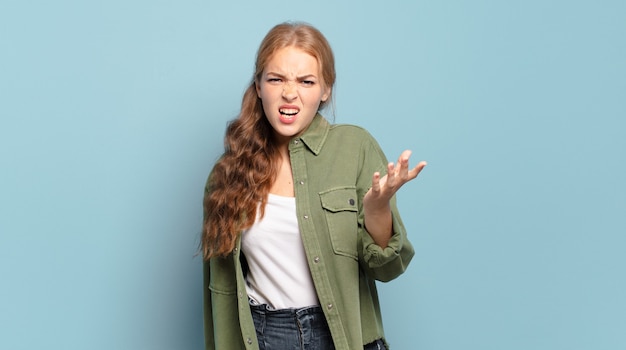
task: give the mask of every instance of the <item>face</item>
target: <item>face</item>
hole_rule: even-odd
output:
[[[300,134],[309,126],[317,112],[321,102],[327,100],[330,94],[330,89],[326,87],[322,79],[319,64],[316,58],[297,48],[291,46],[276,51],[267,64],[256,86],[257,94],[261,100],[266,117],[273,128],[280,142],[287,143],[292,137]]]

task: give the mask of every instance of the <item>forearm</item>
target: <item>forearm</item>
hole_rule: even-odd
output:
[[[387,205],[379,208],[370,208],[364,207],[364,218],[365,228],[376,244],[382,248],[386,248],[393,232],[392,217],[391,209],[388,202]]]
[[[393,163],[388,163],[387,168],[387,174],[383,176],[378,171],[373,174],[372,179],[372,186],[363,198],[364,220],[364,224],[367,231],[371,236],[375,243],[384,249],[388,244],[393,232],[393,221],[391,210],[390,202],[397,191],[402,185],[411,180],[415,179],[422,169],[426,166],[426,162],[422,161],[414,168],[409,170],[408,163],[411,151],[406,149],[400,156],[396,165]]]

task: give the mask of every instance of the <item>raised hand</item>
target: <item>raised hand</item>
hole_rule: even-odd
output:
[[[406,183],[416,178],[427,164],[424,160],[419,163],[412,169],[409,169],[409,159],[412,152],[409,150],[405,150],[398,159],[397,165],[391,162],[387,165],[387,174],[381,177],[379,172],[374,173],[372,179],[372,187],[365,196],[364,201],[364,205],[372,208],[383,207],[387,206],[390,199],[398,190],[402,186]]]
[[[406,183],[416,178],[427,164],[425,161],[422,161],[413,168],[409,170],[409,159],[411,155],[411,150],[405,150],[398,159],[397,164],[390,162],[387,167],[387,174],[381,177],[379,172],[374,173],[372,179],[372,187],[366,194],[363,200],[365,224],[366,228],[376,243],[382,247],[386,247],[392,232],[392,221],[389,201],[398,190]]]

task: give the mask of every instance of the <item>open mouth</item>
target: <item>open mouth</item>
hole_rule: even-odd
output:
[[[289,116],[293,116],[297,114],[299,111],[298,109],[292,108],[280,108],[279,111],[281,115]]]
[[[279,110],[281,122],[289,124],[289,123],[293,123],[295,120],[296,115],[299,113],[299,109],[295,108],[280,108]]]

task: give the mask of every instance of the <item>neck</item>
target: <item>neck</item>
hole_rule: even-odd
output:
[[[280,154],[280,158],[289,158],[289,144],[292,139],[292,137],[283,136],[278,134],[274,131],[273,140],[274,141],[279,154]]]

